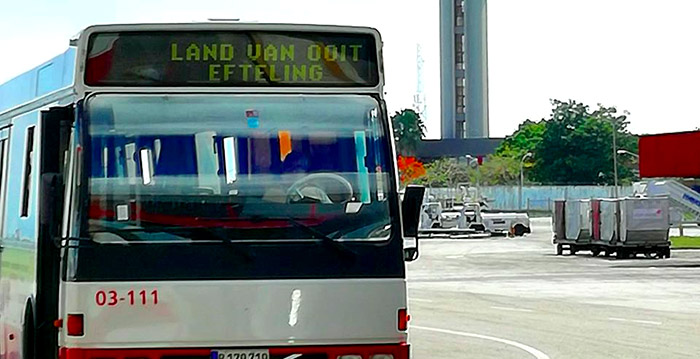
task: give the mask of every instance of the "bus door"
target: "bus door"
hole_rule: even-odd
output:
[[[7,172],[7,161],[9,145],[9,126],[0,130],[0,234],[3,233],[5,201],[7,196],[5,187]],[[2,258],[4,247],[4,240],[2,235],[0,235],[0,355],[5,355],[4,349],[6,350],[3,341],[5,337],[2,314],[5,313],[4,307],[8,302],[9,290],[8,283],[2,280],[2,262],[3,264]]]
[[[35,305],[35,358],[57,358],[58,336],[54,321],[59,318],[58,303],[60,276],[60,254],[59,227],[62,209],[64,160],[69,145],[70,131],[74,118],[74,108],[70,107],[55,107],[41,112],[40,157],[39,171],[41,180],[39,198],[39,225],[36,268],[37,278]]]
[[[4,221],[1,219],[4,218],[4,210],[5,206],[4,204],[6,196],[4,185],[7,171],[6,163],[9,146],[9,127],[0,129],[0,232],[3,233],[3,227]],[[2,253],[4,249],[4,245],[2,236],[0,236],[0,263],[2,263]],[[0,312],[2,312],[2,307],[4,300],[0,297]],[[5,288],[0,287],[0,296]],[[2,273],[0,272],[0,278],[2,278]],[[0,264],[0,271],[2,266]]]

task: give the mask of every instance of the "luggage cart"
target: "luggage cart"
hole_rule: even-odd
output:
[[[591,227],[590,212],[591,200],[555,200],[555,212],[553,220],[554,232],[553,244],[556,246],[556,255],[562,255],[566,249],[571,255],[575,255],[577,252],[591,249]]]
[[[668,197],[636,197],[621,199],[618,203],[616,210],[614,229],[616,232],[607,248],[610,253],[614,252],[619,259],[632,258],[642,253],[647,258],[671,258],[669,234],[670,226],[669,201]]]
[[[602,253],[606,258],[615,253],[615,249],[610,247],[616,241],[619,230],[617,227],[619,212],[619,199],[593,199],[591,202],[591,231],[591,252],[594,257]]]

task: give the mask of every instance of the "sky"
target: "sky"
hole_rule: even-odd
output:
[[[641,134],[692,130],[700,126],[700,115],[696,110],[696,99],[700,82],[700,50],[698,45],[700,0],[489,0],[488,8],[490,136],[501,137],[512,133],[523,120],[547,118],[551,110],[550,99],[575,100],[594,106],[599,103],[630,112],[630,131]],[[412,107],[416,86],[416,46],[421,44],[424,63],[422,78],[427,104],[426,118],[429,139],[440,137],[439,0],[189,0],[0,0],[0,84],[64,51],[70,37],[91,24],[111,23],[204,21],[210,18],[238,18],[244,21],[308,23],[373,26],[378,29],[383,36],[386,85],[386,99],[390,112]]]

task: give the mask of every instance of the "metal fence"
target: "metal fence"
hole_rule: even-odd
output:
[[[522,202],[519,203],[519,186],[485,186],[479,188],[480,195],[485,198],[490,208],[498,210],[522,210],[551,212],[553,208],[553,201],[559,199],[614,198],[614,186],[524,186],[522,190]],[[452,188],[428,188],[427,195],[448,205],[461,201],[462,191]],[[633,186],[621,186],[619,190],[619,196],[627,196],[633,193]]]
[[[554,204],[553,205],[554,200],[550,198],[544,199],[535,199],[527,198],[526,200],[525,209],[528,211],[532,211],[536,210],[541,211],[552,212]]]

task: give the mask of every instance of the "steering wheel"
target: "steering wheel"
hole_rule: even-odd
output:
[[[342,176],[331,173],[315,173],[304,177],[294,182],[287,190],[287,203],[303,201],[305,199],[310,199],[314,201],[326,204],[339,203],[344,203],[351,200],[353,195],[353,188],[350,182]],[[328,193],[331,188],[333,190],[330,195]]]

